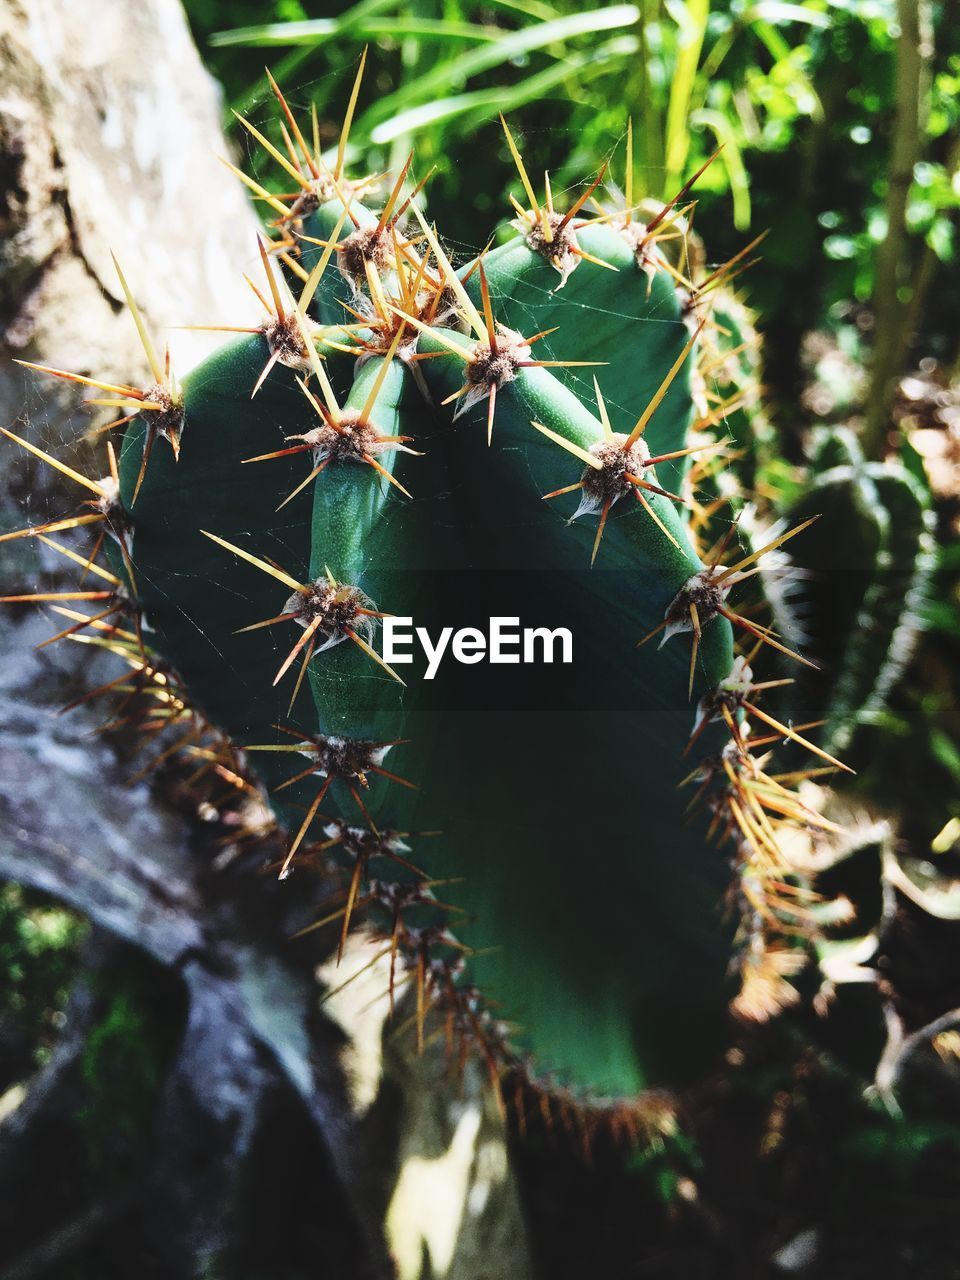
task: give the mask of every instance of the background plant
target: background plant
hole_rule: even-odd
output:
[[[261,5],[230,6],[228,26],[221,4],[190,0],[187,13],[231,106],[246,112],[262,98],[261,66],[265,57],[285,83],[293,77],[322,113],[332,107],[335,78],[369,41],[376,71],[361,106],[353,140],[375,166],[402,163],[414,128],[422,140],[422,164],[438,164],[430,202],[453,237],[462,236],[472,210],[487,211],[502,197],[498,179],[476,155],[497,147],[496,110],[523,110],[530,171],[551,170],[561,183],[600,165],[620,138],[614,174],[622,182],[627,119],[633,118],[636,183],[649,195],[663,198],[722,142],[724,152],[700,184],[696,221],[718,259],[732,253],[739,232],[769,230],[764,256],[773,269],[746,284],[767,332],[767,378],[786,429],[799,426],[802,335],[822,327],[862,364],[868,363],[874,318],[885,336],[881,367],[901,372],[912,353],[932,354],[950,367],[957,358],[957,300],[949,285],[960,184],[957,174],[959,37],[946,5],[928,0],[762,0],[755,4],[700,0],[589,7],[529,2],[420,4],[415,10],[373,0],[322,17],[308,4],[280,3],[267,23]],[[878,413],[889,406],[890,379],[870,389],[874,436]],[[859,408],[867,388],[847,387],[846,407]],[[311,62],[322,56],[325,74],[316,79]],[[878,291],[877,317],[869,305]],[[891,350],[885,334],[899,335]]]

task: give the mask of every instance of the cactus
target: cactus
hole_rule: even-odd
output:
[[[857,749],[858,729],[873,722],[912,655],[934,559],[933,517],[927,488],[899,462],[866,463],[855,437],[846,430],[823,431],[814,446],[812,485],[790,514],[801,519],[816,509],[825,516],[796,554],[796,564],[806,572],[804,610],[810,647],[827,670],[824,679],[802,681],[796,696],[803,699],[804,717],[826,716],[825,736],[834,751],[851,752]]]
[[[90,524],[97,538],[91,553],[61,548],[99,576],[95,587],[57,605],[69,627],[122,654],[133,673],[119,691],[146,697],[146,722],[182,728],[169,750],[191,751],[249,790],[251,772],[288,834],[280,875],[333,858],[344,882],[336,919],[341,941],[362,912],[415,989],[417,1037],[432,1006],[464,1051],[479,1051],[497,1085],[510,1076],[522,1117],[534,1095],[547,1115],[559,1107],[631,1134],[671,1125],[672,1092],[705,1077],[731,1038],[730,1013],[763,1020],[797,998],[792,982],[818,929],[810,891],[780,848],[781,828],[833,829],[776,774],[763,749],[788,741],[839,770],[846,766],[762,707],[768,682],[753,673],[763,652],[804,661],[756,612],[757,572],[811,517],[748,544],[706,479],[722,473],[728,393],[700,394],[744,349],[734,325],[719,323],[711,303],[753,246],[710,274],[663,249],[680,236],[687,186],[643,224],[634,220],[629,180],[625,208],[588,213],[603,173],[562,211],[534,192],[513,133],[503,124],[528,205],[516,204],[515,235],[456,269],[406,184],[409,160],[378,212],[366,207],[371,184],[346,178],[344,158],[356,84],[333,165],[310,145],[272,80],[290,145],[286,154],[247,124],[299,193],[282,199],[251,177],[243,180],[278,215],[261,250],[264,324],[241,333],[180,381],[160,357],[128,292],[154,380],[148,389],[89,382],[122,411],[123,443],[103,482],[66,472],[93,496],[80,512],[6,535],[44,538]],[[500,617],[573,633],[573,665],[445,667],[435,682],[409,676],[377,649],[385,615],[409,616],[430,635]],[[17,444],[66,469],[34,445],[6,431]]]

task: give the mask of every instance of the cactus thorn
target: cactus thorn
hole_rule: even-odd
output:
[[[339,136],[336,162],[333,175],[338,182],[342,176],[347,146],[365,68],[368,46],[364,46],[359,65],[353,85]]]

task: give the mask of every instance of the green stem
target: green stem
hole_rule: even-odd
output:
[[[905,309],[898,295],[907,239],[906,216],[909,191],[915,165],[921,154],[926,72],[932,55],[931,6],[929,0],[898,0],[900,35],[897,46],[896,111],[891,149],[886,204],[887,232],[877,254],[874,298],[875,334],[871,381],[867,401],[863,440],[864,450],[868,457],[880,457],[886,438],[890,405],[902,354],[901,332]]]

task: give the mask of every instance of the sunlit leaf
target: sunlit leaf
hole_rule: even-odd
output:
[[[723,147],[719,160],[724,166],[729,180],[734,212],[734,223],[738,230],[747,230],[751,221],[751,204],[748,178],[734,127],[728,117],[719,112],[708,109],[700,109],[691,116],[690,125],[702,125],[710,129]]]
[[[505,34],[496,27],[464,22],[411,18],[381,18],[361,21],[351,25],[351,34],[363,39],[387,36],[403,37],[412,36],[424,39],[487,41],[497,40]],[[220,32],[211,36],[211,44],[218,46],[242,45],[247,46],[286,46],[300,44],[319,45],[343,33],[344,27],[342,19],[315,19],[299,22],[273,23]]]
[[[812,9],[800,4],[783,2],[785,0],[759,0],[759,2],[751,6],[744,15],[744,21],[765,20],[771,22],[795,22],[826,30],[830,25],[830,16],[820,10]]]

